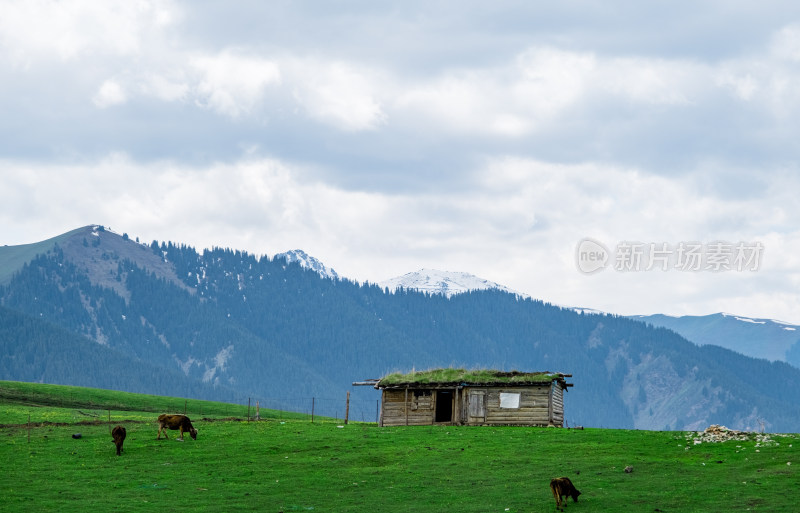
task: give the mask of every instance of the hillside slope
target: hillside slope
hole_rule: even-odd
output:
[[[83,227],[40,242],[28,244],[12,246],[0,246],[0,286],[9,282],[14,273],[18,272],[24,265],[40,254],[46,253],[51,250],[56,244],[65,242],[71,239],[77,234],[81,234],[86,232],[87,227]]]
[[[236,401],[241,400],[241,396],[232,389],[215,388],[199,381],[188,379],[175,368],[167,369],[135,358],[125,353],[96,343],[39,319],[35,319],[0,306],[0,340],[2,344],[2,354],[0,358],[0,375],[21,381],[94,387],[140,393],[154,393],[160,391],[168,391],[176,396],[193,397],[218,397]]]

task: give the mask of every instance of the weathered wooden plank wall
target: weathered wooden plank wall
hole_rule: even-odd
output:
[[[486,413],[485,424],[549,425],[549,386],[538,387],[500,388],[487,390],[486,403]],[[501,394],[519,394],[518,408],[501,407]]]
[[[551,420],[552,424],[563,428],[564,420],[564,391],[561,387],[554,383],[551,389],[552,390],[551,395],[552,411]]]
[[[454,390],[452,422],[472,425],[498,425],[563,426],[564,410],[563,389],[556,383],[537,386],[511,387],[466,387],[460,390]],[[436,404],[437,392],[433,390],[416,390],[410,389],[388,389],[383,391],[381,418],[382,425],[389,426],[414,425],[430,425],[436,422]],[[502,405],[501,394],[505,394],[506,403]]]
[[[429,391],[422,392],[402,389],[385,390],[383,394],[382,409],[382,423],[386,426],[409,425],[429,425],[434,422],[435,406],[433,394]]]

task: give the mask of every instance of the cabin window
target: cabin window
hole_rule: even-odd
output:
[[[500,407],[508,409],[518,409],[520,402],[520,393],[510,393],[500,392]]]
[[[414,390],[412,400],[410,401],[411,405],[411,410],[414,411],[418,410],[419,408],[428,409],[431,407],[431,400],[432,394],[430,390]]]

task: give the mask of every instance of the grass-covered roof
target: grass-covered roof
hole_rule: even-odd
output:
[[[564,381],[564,377],[571,376],[559,373],[541,372],[502,371],[481,369],[475,370],[448,368],[440,368],[421,371],[412,371],[408,373],[397,372],[386,375],[377,382],[376,388],[396,387],[410,385],[422,386],[493,385],[547,384],[555,380]]]

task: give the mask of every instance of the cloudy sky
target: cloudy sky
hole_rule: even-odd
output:
[[[422,268],[470,272],[547,301],[623,314],[706,314],[721,311],[800,323],[800,5],[796,2],[704,2],[568,1],[564,2],[186,1],[0,0],[0,244],[16,245],[42,240],[93,222],[147,242],[169,240],[199,247],[225,246],[265,255],[300,247],[351,279],[376,282]],[[587,237],[605,249],[606,267],[590,275],[582,272],[577,247]],[[764,248],[747,265],[719,248]],[[677,249],[699,246],[703,261],[687,269]],[[626,259],[629,246],[643,251],[640,262]],[[652,245],[670,260],[650,262]]]

